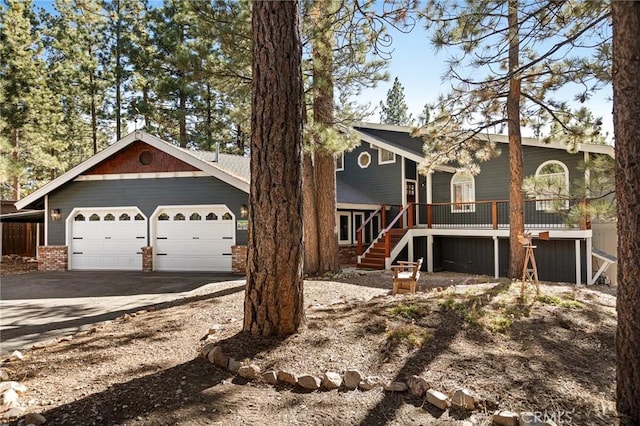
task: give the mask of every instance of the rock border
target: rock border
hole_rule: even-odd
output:
[[[456,389],[448,395],[434,388],[421,376],[413,375],[406,382],[400,381],[388,381],[378,376],[364,376],[358,369],[346,369],[343,374],[333,371],[327,371],[321,374],[306,374],[298,375],[289,371],[272,369],[262,372],[258,365],[248,362],[239,361],[224,354],[222,347],[215,342],[208,341],[198,351],[198,356],[217,366],[225,369],[249,381],[257,380],[275,386],[279,384],[297,387],[307,391],[329,391],[338,389],[368,391],[377,388],[381,388],[386,392],[402,393],[407,392],[415,397],[422,398],[431,405],[438,409],[445,411],[450,408],[460,409],[469,412],[479,408],[479,400],[469,389],[461,388]],[[492,416],[492,424],[499,426],[519,426],[530,425],[531,412],[518,413],[497,409]],[[548,420],[541,423],[536,423],[536,426],[557,426],[553,421]]]

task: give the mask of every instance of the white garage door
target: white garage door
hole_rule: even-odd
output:
[[[180,270],[193,271],[231,271],[232,265],[231,246],[235,244],[235,218],[230,210],[224,205],[210,205],[206,206],[173,206],[159,207],[154,214],[155,237],[154,247],[155,259],[154,270],[176,271]]]
[[[69,226],[71,230],[71,260],[70,269],[79,270],[142,270],[141,248],[147,245],[147,220],[140,210],[134,207],[113,207],[115,208],[87,209],[74,210],[69,220]]]

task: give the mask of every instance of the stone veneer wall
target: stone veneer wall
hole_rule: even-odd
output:
[[[68,268],[68,246],[38,246],[38,270],[43,271],[66,271]]]
[[[153,270],[153,248],[149,246],[146,246],[141,248],[142,252],[142,271],[145,272],[152,272]]]
[[[235,245],[231,247],[232,251],[232,272],[240,274],[246,274],[247,262],[247,246],[243,245]]]

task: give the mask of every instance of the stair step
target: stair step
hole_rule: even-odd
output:
[[[357,267],[363,269],[384,269],[384,263],[380,264],[376,263],[369,263],[361,262],[357,264]]]

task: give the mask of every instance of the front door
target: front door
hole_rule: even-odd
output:
[[[417,182],[412,180],[405,180],[405,191],[406,205],[417,202],[416,192]],[[417,206],[415,211],[414,209],[414,222],[412,226],[415,224],[415,217],[419,217],[418,215]],[[404,224],[405,228],[408,225],[406,217],[405,215]]]

